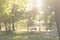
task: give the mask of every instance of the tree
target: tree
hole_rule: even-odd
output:
[[[7,9],[9,2],[9,0],[0,0],[0,31],[1,29],[1,23],[3,22],[6,9]]]

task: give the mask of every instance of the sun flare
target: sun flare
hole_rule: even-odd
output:
[[[27,3],[30,5],[26,8],[27,10],[28,11],[33,9],[31,8],[37,8],[35,9],[41,10],[43,6],[43,0],[31,0]]]
[[[41,0],[36,0],[36,7],[40,9],[41,8],[43,7],[43,1]]]

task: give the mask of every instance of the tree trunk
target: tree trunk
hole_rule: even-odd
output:
[[[7,23],[3,23],[5,24],[5,30],[8,31],[6,24]]]
[[[11,31],[11,23],[9,23],[9,31]]]
[[[15,31],[14,21],[12,24],[12,30]]]
[[[1,30],[1,23],[0,25],[0,32]]]

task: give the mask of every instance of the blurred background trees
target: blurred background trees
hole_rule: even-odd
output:
[[[6,30],[13,30],[14,31],[15,30],[15,27],[14,26],[16,22],[19,22],[20,20],[24,20],[25,21],[26,20],[28,23],[27,24],[29,26],[30,25],[30,26],[33,25],[34,26],[34,25],[38,25],[38,24],[41,25],[41,23],[42,23],[42,25],[45,25],[47,30],[48,28],[51,29],[53,24],[54,25],[55,24],[55,13],[52,8],[54,6],[52,4],[53,4],[53,1],[52,0],[48,1],[46,0],[44,1],[42,0],[41,2],[43,1],[43,3],[40,3],[38,2],[39,0],[38,1],[35,0],[35,1],[33,0],[32,2],[31,0],[26,0],[25,2],[24,0],[15,0],[15,1],[14,0],[6,0],[6,1],[4,1],[2,0],[0,1],[0,5],[1,6],[0,9],[1,11],[0,11],[0,14],[1,16],[0,16],[0,24],[3,23],[3,25],[5,25],[5,28]],[[1,30],[1,25],[0,25],[0,30]],[[43,21],[43,23],[41,21]],[[40,24],[38,22],[40,22]],[[9,25],[7,26],[7,25]],[[38,2],[38,3],[37,2]],[[40,5],[41,4],[41,5]],[[37,24],[36,24],[37,23]],[[12,27],[12,28],[11,28]]]
[[[4,26],[6,31],[15,31],[16,30],[16,28],[18,28],[23,26],[23,27],[27,27],[27,31],[29,31],[29,28],[32,27],[34,29],[34,27],[37,27],[39,29],[39,31],[41,31],[41,29],[45,28],[45,30],[47,30],[47,31],[50,30],[51,31],[54,30],[56,28],[56,22],[57,20],[55,18],[57,14],[55,15],[55,10],[54,10],[55,9],[54,6],[55,6],[55,0],[52,1],[52,0],[41,0],[39,1],[39,0],[34,0],[32,1],[32,0],[26,0],[24,1],[24,0],[6,0],[4,1],[4,0],[0,0],[0,31],[1,31],[1,29],[3,29]],[[41,1],[41,2],[40,1]],[[2,26],[3,25],[3,26]],[[16,26],[17,25],[17,26]]]
[[[53,33],[53,32],[55,33],[55,32],[58,32],[59,38],[60,38],[60,22],[59,21],[60,21],[60,18],[59,17],[60,17],[60,14],[59,13],[60,13],[59,9],[60,10],[60,5],[58,5],[60,2],[59,0],[0,0],[0,31],[8,31],[9,32],[9,31],[13,31],[14,32],[14,31],[21,31],[22,30],[22,31],[26,31],[29,32],[32,31],[32,34],[33,32],[38,32],[41,33],[41,32],[46,32],[46,33]],[[57,25],[57,26],[56,26]],[[43,34],[43,33],[42,33]],[[39,35],[40,35],[40,34]],[[52,34],[51,34],[52,35]],[[49,36],[50,36],[50,35]],[[40,37],[40,36],[39,36]],[[60,40],[60,39],[59,40]]]

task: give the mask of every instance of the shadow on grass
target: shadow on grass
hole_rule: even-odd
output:
[[[8,35],[6,36],[11,35],[15,35],[17,34],[11,31],[1,31],[0,34],[0,36],[3,36]]]

